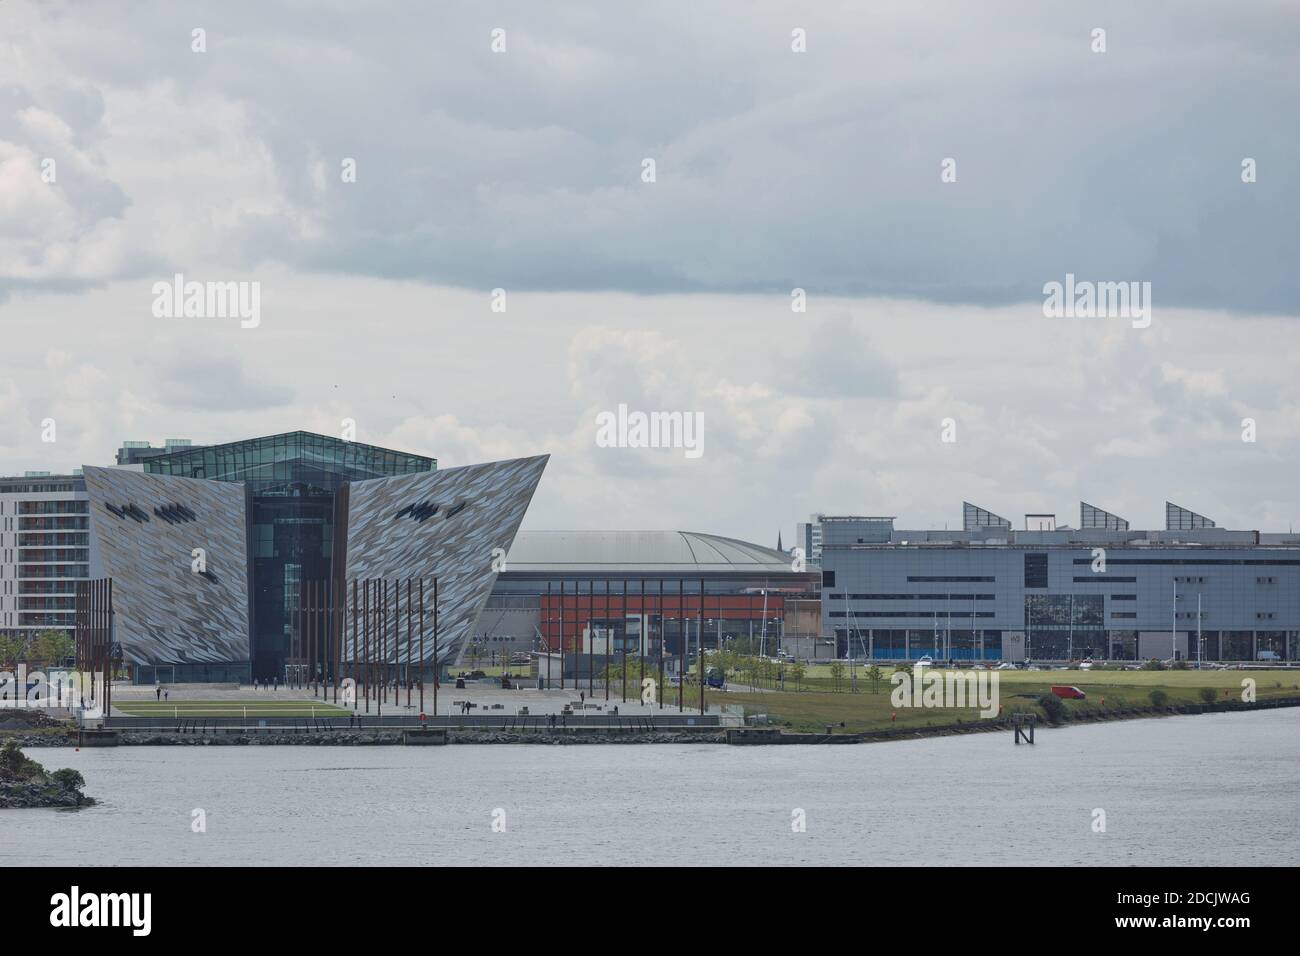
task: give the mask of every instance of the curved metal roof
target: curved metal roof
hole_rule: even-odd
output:
[[[673,531],[522,531],[517,534],[506,559],[506,572],[587,573],[730,573],[793,574],[790,555],[738,539],[700,533]]]

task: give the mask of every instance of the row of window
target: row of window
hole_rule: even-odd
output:
[[[407,505],[394,514],[394,520],[408,516],[413,520],[420,523],[440,513],[441,505],[425,501]],[[449,519],[462,511],[467,506],[467,502],[461,501],[449,507],[445,514],[445,518]]]
[[[995,612],[988,612],[920,610],[907,610],[903,611],[829,611],[828,618],[842,618],[851,617],[855,619],[870,618],[955,618],[993,618],[997,616]]]
[[[23,532],[18,534],[17,543],[19,547],[31,547],[88,546],[88,534],[83,532],[47,532],[43,533]]]
[[[1300,566],[1300,559],[1237,559],[1215,558],[1108,558],[1106,564],[1124,565],[1179,566]],[[1075,565],[1087,565],[1092,563],[1092,558],[1077,558],[1072,560]]]
[[[941,593],[931,594],[861,594],[853,593],[846,596],[852,600],[948,600],[961,601],[984,600],[995,600],[995,594],[945,594]],[[845,594],[842,592],[826,594],[828,600],[845,600]]]
[[[105,503],[106,509],[120,519],[130,518],[139,523],[147,522],[149,519],[147,514],[143,510],[133,503],[128,503],[120,506],[109,503]]]
[[[906,580],[910,583],[918,582],[929,583],[993,583],[996,579],[992,576],[959,576],[955,575],[939,576],[909,575]]]
[[[18,577],[30,579],[85,578],[89,577],[88,565],[18,565]]]
[[[88,501],[84,500],[40,500],[36,501],[19,501],[17,515],[89,514]]]
[[[23,517],[19,519],[18,531],[88,530],[88,518],[75,516],[60,516],[58,517]]]
[[[88,548],[51,548],[47,549],[25,548],[22,552],[20,558],[24,561],[36,563],[50,563],[81,562],[88,561]]]

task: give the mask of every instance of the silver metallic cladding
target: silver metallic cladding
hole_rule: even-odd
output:
[[[243,662],[249,660],[249,606],[244,484],[145,474],[134,470],[87,466],[83,469],[90,506],[91,527],[103,573],[114,580],[115,640],[121,644],[126,661],[148,664]],[[168,522],[154,512],[154,508],[177,503],[192,510],[195,520]],[[106,505],[135,504],[149,520],[117,517]],[[192,550],[203,548],[210,577],[192,571]]]
[[[439,658],[450,661],[458,655],[491,592],[496,576],[493,566],[494,548],[507,554],[550,456],[545,455],[351,483],[349,492],[346,579],[435,577],[439,579]],[[389,659],[406,661],[406,626],[393,622],[390,608],[390,627],[396,631],[396,654],[390,646]],[[396,517],[402,509],[425,502],[438,506],[438,512],[420,522],[407,515]],[[432,595],[426,582],[426,660],[432,659]],[[463,510],[448,517],[448,511],[463,503]],[[349,633],[345,657],[353,657]],[[418,647],[413,649],[412,659],[418,659]]]

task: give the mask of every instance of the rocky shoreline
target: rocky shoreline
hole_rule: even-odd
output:
[[[123,730],[116,732],[116,746],[401,746],[405,742],[403,729],[377,730],[342,729],[313,731],[262,729],[257,731],[210,734]],[[727,729],[638,731],[606,731],[578,728],[519,731],[447,728],[446,735],[448,745],[520,744],[558,746],[612,744],[715,744],[728,742]],[[920,727],[884,728],[862,732],[796,733],[775,725],[764,729],[782,735],[781,743],[864,743],[1009,731],[1012,725],[1010,713],[993,719]],[[1056,725],[1040,719],[1039,727],[1057,727],[1194,714],[1240,712],[1300,706],[1300,698],[1273,698],[1248,704],[1234,701],[1209,704],[1175,704],[1159,710],[1149,707],[1118,708],[1076,713]],[[22,748],[50,748],[78,746],[77,732],[57,733],[47,729],[43,732],[6,731],[2,734]]]
[[[206,735],[146,732],[119,732],[117,746],[399,746],[403,744],[402,731],[380,732],[345,730],[304,733],[285,733],[267,732]],[[654,732],[586,733],[516,732],[485,730],[451,731],[447,735],[447,744],[525,744],[558,745],[613,744],[680,744],[725,742],[725,732]],[[69,735],[46,734],[20,735],[14,737],[23,748],[47,748],[77,746],[74,733]]]
[[[85,796],[81,791],[85,781],[79,772],[69,769],[47,772],[43,766],[23,754],[16,739],[10,737],[0,749],[0,809],[35,808],[73,808],[94,804],[93,799]]]
[[[95,804],[93,798],[85,796],[78,791],[65,789],[53,784],[22,784],[0,783],[0,809],[33,808],[75,808]]]

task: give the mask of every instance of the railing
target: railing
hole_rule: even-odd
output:
[[[722,726],[720,715],[666,712],[656,716],[593,714],[555,715],[555,724],[551,725],[551,715],[498,715],[480,714],[427,716],[423,721],[417,716],[398,715],[364,716],[355,718],[281,717],[224,717],[194,718],[113,716],[102,719],[104,728],[124,731],[139,730],[169,730],[178,734],[207,734],[225,730],[274,730],[305,733],[346,730],[375,730],[425,727],[504,730],[513,732],[594,729],[633,732],[689,728],[716,728]]]

